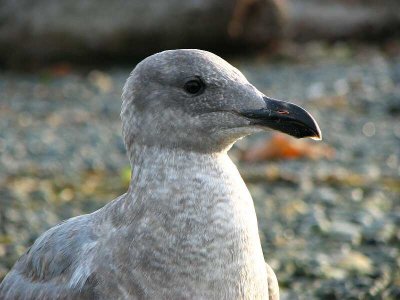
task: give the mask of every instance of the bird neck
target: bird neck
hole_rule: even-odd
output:
[[[234,282],[238,287],[232,291],[232,298],[239,298],[240,291],[248,291],[249,296],[254,291],[264,290],[266,279],[266,274],[253,201],[237,169],[226,153],[205,154],[152,147],[136,146],[131,154],[132,170],[132,178],[128,193],[109,206],[114,210],[113,219],[114,226],[124,228],[125,236],[134,237],[135,247],[125,249],[127,255],[140,262],[135,268],[135,272],[152,274],[149,278],[160,278],[156,284],[163,285],[163,278],[168,278],[168,285],[185,286],[193,291],[194,299],[197,292],[206,290],[211,286],[215,287],[206,298],[223,298],[223,292],[227,281]],[[162,261],[158,258],[169,258]],[[169,298],[178,298],[173,295]]]
[[[229,162],[232,164],[226,152],[205,153],[190,151],[179,149],[173,149],[165,147],[156,146],[134,145],[130,151],[131,175],[130,189],[135,189],[141,182],[144,178],[147,184],[151,181],[155,180],[161,184],[165,182],[181,180],[183,174],[189,172],[193,174],[194,171],[199,171],[205,168],[212,168],[217,166],[224,167],[220,164],[225,164]]]
[[[237,217],[247,218],[247,213],[256,222],[253,201],[236,167],[225,152],[211,153],[207,154],[180,150],[172,150],[167,148],[142,146],[134,146],[130,157],[132,169],[131,181],[126,199],[133,210],[137,211],[139,207],[146,211],[154,211],[158,214],[180,213],[176,211],[181,209],[184,214],[188,205],[198,209],[192,213],[207,215],[215,212],[214,206],[224,202],[224,207]]]

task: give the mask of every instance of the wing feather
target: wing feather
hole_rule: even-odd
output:
[[[92,299],[94,289],[90,286],[94,285],[92,265],[93,252],[95,251],[97,237],[92,233],[90,215],[85,215],[70,219],[50,229],[40,236],[21,258],[19,259],[0,285],[0,299]]]

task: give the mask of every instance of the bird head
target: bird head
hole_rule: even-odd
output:
[[[277,130],[298,138],[306,138],[321,139],[321,132],[314,118],[305,110],[295,104],[267,97],[251,84],[240,71],[219,57],[209,52],[198,50],[181,49],[183,50],[170,50],[155,54],[145,59],[136,66],[125,84],[122,97],[123,101],[121,116],[123,124],[123,135],[128,150],[135,144],[173,148],[208,153],[226,151],[238,139],[247,135],[264,130]]]

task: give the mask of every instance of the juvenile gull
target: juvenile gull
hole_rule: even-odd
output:
[[[123,136],[132,168],[132,179],[127,192],[97,211],[70,219],[50,229],[39,237],[27,252],[20,258],[0,285],[0,299],[279,299],[278,284],[272,269],[265,263],[261,247],[253,201],[235,166],[226,154],[236,140],[246,135],[270,128],[281,131],[299,138],[308,137],[320,139],[321,135],[317,123],[305,110],[293,104],[268,98],[251,85],[239,71],[213,53],[197,50],[169,50],[150,56],[137,65],[123,88],[122,120]]]

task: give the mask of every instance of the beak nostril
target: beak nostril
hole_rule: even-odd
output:
[[[282,115],[288,115],[289,113],[289,111],[285,110],[279,110],[276,112]]]

